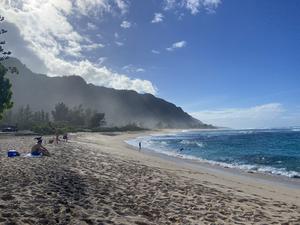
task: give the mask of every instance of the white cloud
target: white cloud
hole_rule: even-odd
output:
[[[190,13],[194,15],[198,13],[199,13],[200,9],[204,9],[208,12],[214,12],[217,7],[221,4],[221,0],[164,0],[164,8],[165,10],[180,9],[184,8],[185,9],[189,11],[190,11]]]
[[[115,41],[115,44],[118,46],[123,46],[125,44],[123,42]]]
[[[172,51],[176,49],[185,47],[187,45],[186,41],[178,41],[180,42],[176,42],[171,45],[172,46],[165,49],[168,51]]]
[[[281,103],[271,103],[267,104],[251,107],[247,108],[232,108],[216,110],[205,110],[192,113],[190,114],[206,123],[213,124],[217,126],[221,126],[235,128],[255,128],[272,127],[281,126],[285,125],[282,123],[284,115],[286,111]]]
[[[94,24],[90,22],[87,23],[87,28],[90,30],[96,30],[97,28],[98,27]]]
[[[98,43],[99,44],[95,43],[93,43],[91,44],[84,45],[82,46],[83,50],[90,51],[100,48],[106,47],[102,44]]]
[[[109,58],[105,57],[100,57],[97,62],[98,62],[99,65],[101,65]]]
[[[164,0],[164,4],[165,4],[164,8],[165,10],[169,10],[175,8],[175,7],[177,4],[177,0]]]
[[[145,72],[145,69],[136,67],[130,64],[125,66],[122,68],[122,69],[128,73],[136,73]]]
[[[50,64],[55,72],[56,73],[51,75],[62,74],[68,75],[66,74],[66,70],[69,75],[76,74],[84,74],[84,77],[87,82],[102,86],[111,87],[118,89],[128,89],[135,90],[141,93],[145,92],[148,93],[156,93],[156,89],[150,81],[138,79],[131,79],[126,75],[114,72],[106,67],[104,66],[100,66],[89,61],[88,60],[74,61],[71,63],[53,57]]]
[[[159,13],[155,13],[154,16],[154,17],[151,22],[152,23],[158,23],[162,22],[164,17],[163,14]]]
[[[124,14],[128,12],[128,10],[129,6],[127,2],[123,0],[115,0],[116,3],[118,7],[121,11],[122,14]]]
[[[136,71],[137,72],[145,72],[145,69],[141,68],[137,68]]]
[[[122,23],[120,25],[122,28],[127,29],[131,27],[133,25],[128,21],[122,21]]]
[[[5,17],[8,25],[12,28],[15,26],[15,34],[18,38],[9,39],[11,46],[20,44],[11,42],[14,40],[22,40],[22,43],[26,44],[26,48],[19,49],[15,48],[14,56],[18,57],[25,58],[22,49],[26,51],[29,55],[27,57],[36,61],[26,61],[31,69],[37,72],[42,72],[51,75],[61,75],[76,74],[81,76],[88,82],[98,85],[120,89],[131,89],[140,92],[147,92],[155,94],[156,90],[150,81],[130,78],[124,74],[118,74],[107,68],[87,60],[84,54],[85,52],[104,47],[104,45],[97,43],[92,43],[88,37],[76,30],[72,23],[71,17],[78,16],[102,15],[104,12],[109,13],[114,10],[110,2],[118,3],[110,0],[76,0],[72,1],[66,0],[30,0],[6,1],[0,0],[0,14]],[[43,64],[43,66],[38,66],[38,64]]]
[[[114,11],[119,11],[123,14],[127,13],[128,11],[129,6],[126,0],[77,0],[69,1],[67,2],[72,2],[74,11],[76,11],[76,16],[83,16],[81,15],[87,16],[91,15],[96,16],[102,15],[107,12],[112,13],[117,13]],[[49,2],[57,2],[58,5],[62,5],[60,0],[49,0]],[[44,2],[47,0],[33,0],[32,1]],[[66,0],[62,0],[62,1],[66,1]],[[23,0],[18,0],[21,1]]]
[[[83,15],[87,16],[90,14],[94,15],[101,14],[105,12],[108,12],[112,10],[108,0],[75,0],[74,3],[74,10],[77,11],[78,15],[77,16]],[[57,2],[59,2],[58,5],[60,5],[60,1],[58,0],[54,0]],[[43,1],[38,1],[41,2],[42,4],[46,1],[41,0]],[[33,2],[37,2],[37,0],[32,0]],[[25,0],[29,2],[31,0]],[[50,0],[49,0],[49,2],[54,2]],[[63,0],[61,1],[65,1],[67,0]]]
[[[221,0],[204,0],[203,3],[204,8],[209,12],[214,12],[217,7],[221,4]]]
[[[103,36],[102,35],[98,33],[97,35],[96,33],[96,37],[100,38],[98,39],[103,39]]]
[[[186,8],[190,10],[192,14],[197,14],[199,12],[199,8],[201,3],[200,0],[186,0],[185,4]]]
[[[155,51],[154,49],[150,51],[154,54],[160,54],[160,51],[156,50]]]

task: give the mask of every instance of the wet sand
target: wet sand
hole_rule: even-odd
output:
[[[300,224],[300,187],[285,185],[271,181],[262,182],[262,180],[229,172],[224,173],[206,166],[197,167],[186,162],[180,162],[165,159],[129,148],[124,141],[140,134],[136,133],[110,134],[106,135],[81,133],[72,136],[72,142],[46,146],[50,151],[53,157],[35,158],[9,158],[5,156],[6,150],[14,148],[26,153],[34,142],[33,137],[24,137],[0,136],[0,224],[135,224],[139,225],[148,224]]]

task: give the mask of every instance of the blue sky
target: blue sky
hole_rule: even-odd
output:
[[[76,0],[72,1],[62,0],[19,0],[14,3],[0,2],[0,13],[6,17],[6,26],[11,32],[8,45],[15,55],[30,67],[33,71],[46,73],[52,76],[77,74],[83,77],[89,82],[119,89],[131,89],[141,92],[149,92],[174,103],[204,122],[238,128],[287,126],[300,125],[300,62],[300,2],[296,0],[283,1],[253,0],[139,0]]]

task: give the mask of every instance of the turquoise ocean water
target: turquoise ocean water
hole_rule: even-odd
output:
[[[300,128],[294,128],[292,129],[234,130],[192,131],[181,132],[174,134],[166,134],[146,136],[127,141],[127,143],[136,146],[141,141],[143,147],[153,151],[175,157],[190,159],[198,161],[202,161],[226,167],[237,168],[249,171],[287,176],[293,178],[300,178]]]

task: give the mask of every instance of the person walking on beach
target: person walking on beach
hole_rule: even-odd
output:
[[[56,144],[58,144],[60,140],[59,138],[59,134],[58,130],[55,130],[55,138]]]
[[[139,150],[140,152],[142,147],[141,142],[139,142]]]
[[[66,132],[63,136],[63,139],[66,141],[64,142],[68,142],[68,134]]]

